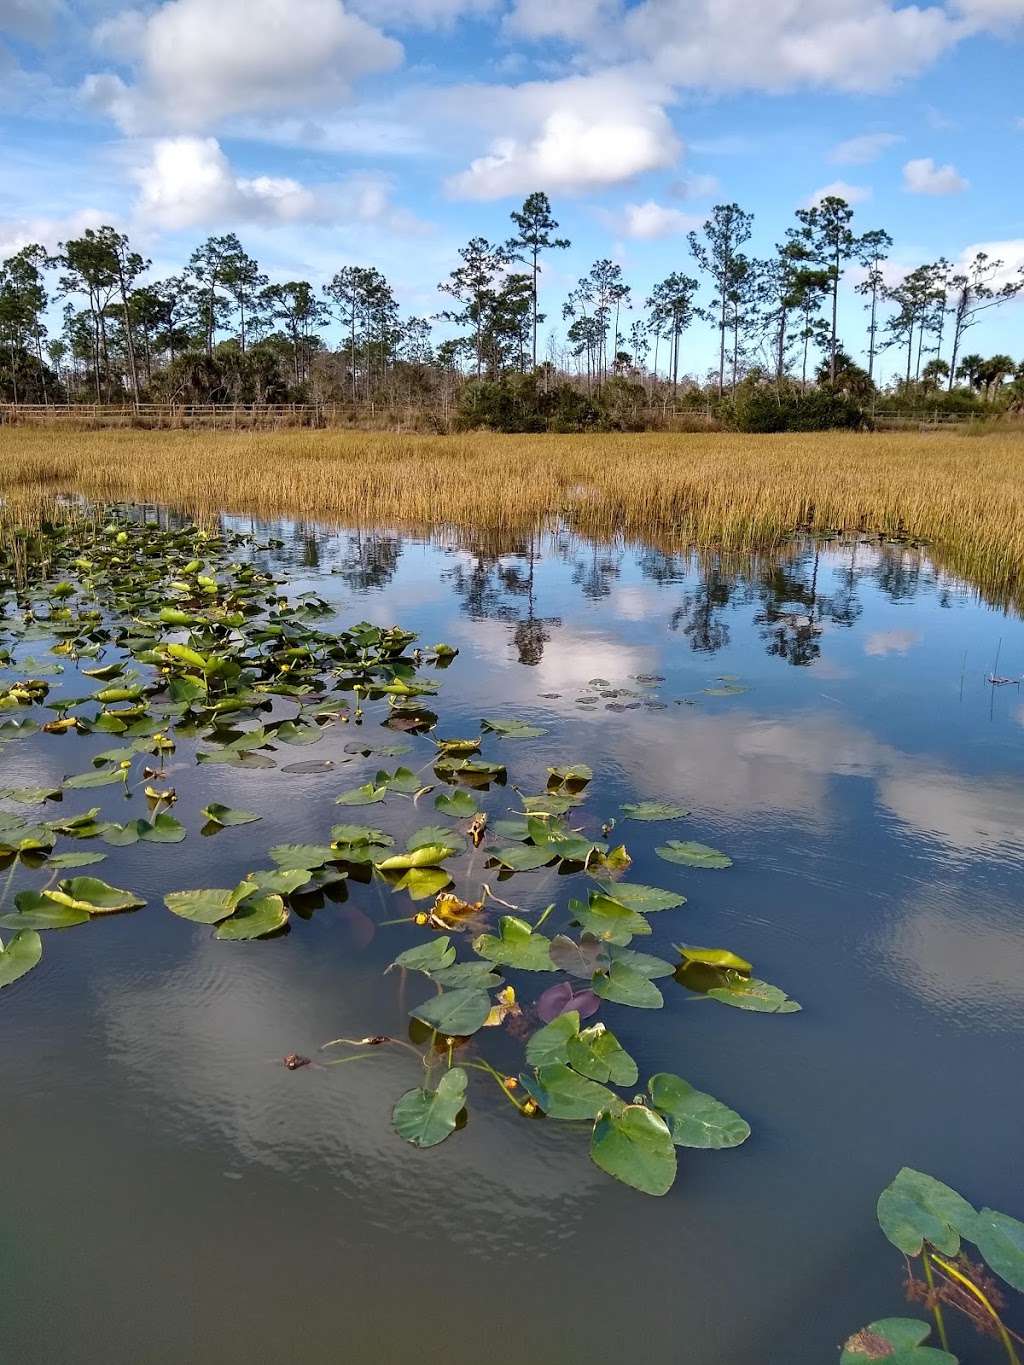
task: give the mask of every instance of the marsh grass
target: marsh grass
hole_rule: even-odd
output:
[[[943,433],[752,435],[644,433],[585,436],[507,436],[476,432],[454,437],[306,430],[270,432],[113,431],[93,432],[13,428],[0,433],[0,491],[9,515],[27,516],[49,496],[76,491],[91,499],[160,502],[199,517],[220,511],[361,525],[382,524],[422,532],[522,534],[556,518],[597,541],[619,536],[658,547],[744,551],[777,547],[798,531],[862,531],[925,541],[937,566],[971,583],[998,604],[1024,606],[1024,434],[998,431],[981,436]]]

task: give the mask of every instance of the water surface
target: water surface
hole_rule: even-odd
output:
[[[110,849],[100,875],[147,898],[146,910],[46,937],[42,965],[0,998],[3,1193],[0,1359],[25,1365],[199,1362],[554,1362],[565,1365],[644,1358],[708,1365],[821,1365],[865,1321],[902,1312],[901,1259],[876,1229],[874,1199],[903,1163],[931,1171],[977,1202],[1024,1215],[1017,1165],[1024,1104],[1017,1079],[1024,1021],[1024,696],[986,678],[1024,674],[1024,628],[898,545],[798,542],[776,557],[725,561],[548,535],[484,551],[389,534],[278,524],[254,528],[284,543],[259,558],[333,603],[339,622],[397,623],[461,650],[440,686],[441,733],[477,734],[481,715],[514,716],[546,727],[539,740],[488,744],[526,790],[542,790],[548,764],[590,763],[587,818],[615,817],[623,800],[666,799],[693,809],[681,825],[618,824],[634,860],[629,879],[684,891],[688,905],[653,917],[646,949],[669,956],[679,940],[734,948],[802,1003],[803,1013],[775,1018],[715,1007],[667,981],[660,1014],[606,1006],[602,1014],[646,1074],[673,1070],[737,1108],[754,1128],[745,1146],[721,1153],[680,1150],[677,1185],[659,1201],[617,1185],[590,1164],[580,1126],[523,1122],[495,1090],[473,1085],[470,1123],[436,1151],[417,1153],[390,1132],[391,1105],[418,1077],[409,1057],[381,1051],[365,1064],[287,1072],[280,1059],[342,1034],[403,1033],[409,1001],[383,967],[423,932],[379,925],[409,904],[380,885],[357,886],[271,942],[225,944],[162,909],[167,890],[232,884],[278,841],[320,842],[343,813],[332,800],[382,765],[344,754],[350,726],[287,758],[334,757],[338,768],[322,775],[196,767],[186,752],[173,775],[189,837],[180,847]],[[112,741],[101,735],[19,742],[0,751],[3,787],[58,781]],[[670,866],[653,850],[671,836],[714,844],[736,860],[725,873]],[[198,809],[210,799],[264,813],[262,823],[201,838]],[[531,908],[570,893],[553,871],[516,875],[501,892]],[[62,813],[97,804],[125,819],[124,799],[105,790],[67,793]],[[388,806],[385,827],[402,834],[434,817]],[[493,789],[481,802],[495,816],[515,806],[512,790]],[[402,762],[426,764],[433,749],[422,737]],[[970,1343],[970,1360],[998,1359],[990,1346]],[[579,704],[601,690],[639,693]]]

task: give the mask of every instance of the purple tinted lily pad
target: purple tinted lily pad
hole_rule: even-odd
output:
[[[577,1011],[581,1020],[591,1017],[600,1009],[601,1001],[591,989],[574,992],[570,983],[566,982],[556,985],[543,992],[536,1002],[537,1014],[546,1023],[571,1010]]]

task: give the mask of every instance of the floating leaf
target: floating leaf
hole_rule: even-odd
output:
[[[450,885],[452,880],[450,874],[443,869],[432,867],[417,867],[408,869],[394,887],[395,891],[406,890],[414,902],[431,898]]]
[[[5,945],[0,941],[0,989],[12,984],[30,971],[40,961],[42,953],[42,942],[36,930],[25,928],[14,934]]]
[[[451,846],[446,844],[427,844],[387,858],[375,864],[379,870],[383,872],[436,867],[458,851]]]
[[[873,1322],[848,1339],[841,1354],[840,1365],[870,1365],[879,1360],[886,1360],[891,1365],[957,1365],[957,1358],[945,1351],[921,1345],[930,1335],[930,1325],[915,1319],[888,1318]]]
[[[641,1105],[629,1105],[607,1110],[598,1117],[593,1130],[590,1151],[591,1159],[598,1167],[622,1182],[642,1192],[657,1196],[665,1194],[672,1187],[676,1172],[676,1152],[668,1126],[660,1115]]]
[[[15,904],[19,913],[0,916],[0,927],[18,930],[57,930],[77,925],[89,921],[89,911],[54,902],[44,893],[25,891],[15,896]]]
[[[623,1086],[634,1085],[638,1078],[638,1069],[634,1060],[623,1048],[615,1036],[603,1024],[597,1023],[569,1038],[567,1045],[567,1060],[574,1070],[593,1080]]]
[[[579,1034],[580,1016],[578,1011],[568,1011],[557,1016],[531,1036],[527,1043],[525,1053],[527,1062],[533,1067],[538,1068],[551,1064],[568,1062],[568,1042]]]
[[[644,936],[651,934],[651,928],[642,915],[603,893],[591,892],[588,903],[573,899],[569,907],[575,921],[595,937],[603,942],[626,946],[634,935]]]
[[[631,909],[644,914],[675,908],[684,904],[687,898],[676,893],[650,886],[620,882],[604,882],[598,881],[597,884],[602,894]]]
[[[547,846],[539,847],[525,844],[508,846],[492,853],[491,858],[503,867],[512,871],[522,871],[535,870],[553,861],[555,855]]]
[[[589,980],[595,972],[608,966],[607,946],[591,934],[583,934],[579,943],[564,935],[558,934],[552,941],[550,951],[551,959],[557,968],[579,978]]]
[[[215,932],[215,937],[222,940],[245,941],[262,937],[276,932],[285,927],[288,921],[288,912],[280,895],[266,895],[243,900],[232,916],[221,922]]]
[[[904,1166],[877,1201],[877,1218],[883,1232],[892,1244],[909,1256],[919,1256],[925,1241],[947,1255],[955,1255],[959,1252],[961,1235],[972,1239],[977,1216],[974,1208],[953,1189],[931,1176]]]
[[[723,853],[704,844],[690,841],[671,840],[655,849],[657,854],[667,861],[700,868],[717,869],[727,868],[732,865],[732,859]]]
[[[165,812],[156,816],[152,822],[141,820],[137,821],[138,836],[141,841],[168,844],[174,844],[182,842],[186,836],[185,828],[177,819]]]
[[[436,797],[434,803],[435,807],[440,813],[456,818],[470,818],[478,812],[479,808],[476,802],[468,791],[458,790],[449,794],[442,794]]]
[[[439,826],[424,826],[409,836],[406,846],[408,850],[414,850],[431,845],[438,845],[449,848],[455,853],[465,851],[465,842],[461,835],[454,833],[449,826]]]
[[[336,798],[336,805],[355,806],[374,804],[383,801],[388,793],[388,786],[371,783],[367,783],[355,789],[343,793]]]
[[[664,1001],[661,992],[646,975],[620,962],[613,961],[607,974],[597,972],[592,981],[592,988],[598,996],[611,1002],[638,1008],[662,1008]]]
[[[798,1012],[802,1009],[799,1003],[789,998],[781,989],[760,979],[737,977],[730,984],[713,987],[706,992],[708,997],[731,1006],[753,1012],[784,1014]]]
[[[676,971],[675,965],[662,958],[626,947],[611,945],[607,950],[610,960],[626,966],[651,980],[670,976]]]
[[[429,974],[449,967],[455,962],[456,951],[446,935],[408,949],[395,958],[392,965]]]
[[[332,759],[320,759],[300,762],[285,765],[281,768],[281,772],[291,774],[308,774],[324,772],[333,770],[336,765]]]
[[[86,772],[65,779],[63,786],[69,789],[76,789],[97,788],[125,781],[126,770],[115,768],[116,769]]]
[[[678,945],[678,950],[686,963],[699,964],[715,968],[730,969],[748,975],[753,969],[750,962],[729,950],[718,948],[701,947],[689,945]]]
[[[49,854],[45,865],[47,870],[82,867],[99,863],[105,860],[106,855],[101,853],[82,852],[82,853],[67,852],[55,855]]]
[[[750,1134],[750,1127],[742,1117],[719,1100],[696,1089],[682,1078],[670,1073],[659,1073],[649,1078],[648,1087],[652,1105],[667,1119],[675,1145],[703,1149],[719,1149],[739,1146]]]
[[[283,844],[272,847],[269,851],[270,858],[279,868],[286,869],[302,868],[308,870],[319,867],[337,857],[337,851],[330,847],[319,845],[291,844]]]
[[[552,1119],[577,1120],[593,1119],[616,1097],[606,1087],[579,1075],[565,1064],[555,1062],[536,1068],[534,1076],[522,1075],[521,1080],[523,1087],[545,1113]]]
[[[626,803],[621,808],[625,817],[635,821],[652,822],[671,820],[684,817],[690,814],[689,810],[668,802],[650,801],[645,801],[637,803]]]
[[[553,791],[563,788],[572,792],[577,792],[581,790],[592,780],[593,771],[586,763],[567,766],[556,766],[548,768],[548,788]]]
[[[547,732],[544,728],[528,724],[519,720],[484,719],[481,723],[485,731],[494,733],[501,738],[516,739],[526,739],[539,737]]]
[[[569,982],[561,982],[544,991],[536,1000],[536,1009],[538,1016],[547,1023],[562,1014],[571,1011],[577,1012],[581,1019],[589,1018],[600,1009],[601,1001],[590,989],[575,991]]]
[[[164,903],[169,910],[180,917],[201,924],[216,924],[233,914],[242,899],[257,889],[255,882],[245,881],[233,889],[203,889],[170,893],[164,897]]]
[[[116,888],[97,878],[83,876],[60,881],[55,889],[49,891],[45,894],[56,903],[76,909],[83,909],[92,914],[115,913],[139,908],[145,905],[145,901],[130,892]]]
[[[255,822],[263,818],[257,813],[236,809],[217,803],[211,803],[202,809],[202,813],[208,821],[226,827],[239,826]]]
[[[991,1269],[1004,1280],[1020,1292],[1024,1292],[1024,1222],[984,1206],[971,1225],[973,1230],[969,1235]]]
[[[467,1073],[461,1067],[453,1067],[442,1076],[433,1092],[418,1088],[406,1092],[397,1102],[393,1111],[393,1125],[399,1136],[414,1146],[425,1148],[436,1146],[455,1130],[457,1117],[463,1107],[468,1080]]]
[[[507,915],[499,920],[498,935],[482,934],[473,942],[473,949],[478,955],[496,964],[529,971],[552,971],[557,970],[550,956],[550,941],[545,936],[534,931],[527,922],[515,916]]]
[[[491,1009],[491,999],[486,991],[471,987],[442,992],[410,1011],[411,1015],[444,1036],[459,1037],[471,1036],[482,1027]]]
[[[469,988],[488,990],[501,984],[502,979],[493,969],[494,964],[484,961],[468,961],[454,964],[431,973],[431,980],[446,989]]]

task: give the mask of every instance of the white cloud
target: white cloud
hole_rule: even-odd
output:
[[[854,185],[840,179],[823,186],[811,194],[804,202],[804,207],[812,207],[820,204],[823,199],[832,196],[844,199],[848,203],[852,205],[863,202],[871,198],[872,192],[870,187]]]
[[[940,7],[910,5],[897,8],[883,0],[826,0],[819,4],[768,3],[758,0],[647,0],[625,13],[621,34],[629,48],[651,61],[659,75],[678,84],[711,89],[758,89],[778,91],[807,86],[859,91],[883,89],[899,78],[921,71],[962,36],[963,25]],[[607,31],[608,41],[619,42],[619,33]]]
[[[673,195],[688,200],[708,197],[717,194],[721,188],[719,179],[711,174],[697,173],[685,177],[681,180],[674,182],[670,188]]]
[[[62,0],[0,0],[0,33],[5,32],[32,42],[42,42],[52,36],[54,20],[63,9]]]
[[[139,76],[135,86],[110,73],[88,76],[83,94],[129,131],[178,129],[190,132],[212,126],[234,115],[251,115],[310,108],[345,97],[353,81],[362,75],[394,68],[402,58],[401,46],[356,15],[347,12],[340,0],[169,0],[143,18],[122,16],[116,23],[101,25],[94,36],[121,60],[126,42],[139,60]]]
[[[938,166],[931,157],[909,160],[903,167],[904,188],[911,193],[938,196],[950,195],[963,192],[968,188],[968,181],[961,177],[952,164]]]
[[[997,288],[1011,282],[1018,283],[1024,270],[1024,238],[1018,238],[974,243],[964,248],[960,256],[958,266],[966,270],[979,252],[984,252],[991,261],[1003,262],[1001,266],[988,281],[990,285]]]
[[[618,230],[627,237],[640,240],[653,240],[684,233],[699,226],[701,220],[698,215],[692,215],[649,199],[643,203],[628,203],[621,215],[613,215]]]
[[[111,221],[111,214],[87,207],[63,218],[37,217],[8,220],[0,220],[0,259],[5,259],[28,245],[39,244],[52,251],[56,250],[60,242],[79,235],[87,228],[96,228]]]
[[[856,165],[872,163],[888,149],[903,140],[900,135],[888,132],[879,132],[852,137],[841,142],[834,147],[829,154],[829,160],[836,164]]]
[[[876,631],[867,636],[864,643],[864,651],[867,656],[882,657],[893,654],[905,655],[922,641],[923,637],[920,631],[911,629],[900,630]]]
[[[611,72],[589,77],[572,77],[558,82],[533,82],[514,87],[469,87],[454,93],[452,108],[477,120],[490,119],[502,130],[492,141],[488,153],[472,161],[468,168],[448,181],[449,192],[461,198],[490,199],[527,192],[542,184],[550,193],[594,190],[627,181],[640,174],[673,166],[682,148],[655,88],[642,87],[629,75]]]
[[[1004,28],[1024,21],[1024,0],[958,0],[957,8],[971,24],[987,28]]]
[[[244,178],[236,175],[216,138],[180,137],[159,139],[153,144],[151,159],[132,173],[140,189],[137,212],[146,224],[170,230],[225,221],[288,222],[315,216],[317,204],[315,195],[293,179],[268,177]]]

